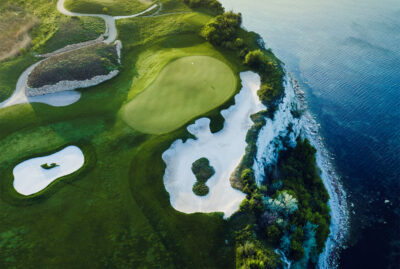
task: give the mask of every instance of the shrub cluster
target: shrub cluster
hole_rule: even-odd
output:
[[[227,12],[219,15],[212,19],[206,24],[202,30],[201,35],[208,41],[213,45],[220,46],[229,47],[230,45],[236,38],[242,22],[241,14],[236,14],[232,12]]]
[[[299,202],[299,210],[294,213],[290,219],[290,223],[298,227],[304,227],[307,222],[317,225],[316,232],[316,240],[318,253],[321,253],[324,247],[326,239],[329,234],[330,210],[327,204],[329,197],[320,177],[317,169],[315,156],[316,150],[312,147],[307,139],[304,140],[298,139],[296,147],[287,149],[286,151],[281,152],[278,164],[278,168],[283,179],[283,188],[294,192]],[[299,244],[293,243],[295,249],[299,249],[298,245],[302,242],[298,237],[292,237],[292,241],[298,241]]]
[[[270,269],[268,268],[274,269],[278,267],[279,263],[278,255],[271,250],[267,250],[259,246],[255,243],[248,241],[244,242],[246,243],[240,245],[236,250],[236,254],[237,268],[250,269]]]
[[[111,44],[109,45],[102,43],[54,56],[42,62],[33,70],[28,79],[28,85],[35,88],[44,86],[45,85],[52,85],[63,80],[86,80],[98,75],[106,75],[111,71],[119,68],[118,57],[115,46]]]
[[[215,174],[215,170],[214,169],[210,164],[208,159],[206,158],[200,158],[193,163],[191,169],[197,180],[193,186],[192,190],[196,195],[200,196],[204,196],[208,194],[209,193],[209,189],[205,184],[209,178]]]

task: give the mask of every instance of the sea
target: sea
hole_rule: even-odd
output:
[[[329,159],[330,173],[334,174],[345,196],[349,220],[345,229],[345,239],[335,242],[341,246],[335,249],[338,258],[334,266],[320,263],[319,267],[390,269],[400,267],[400,9],[400,0],[226,0],[220,0],[226,9],[242,13],[244,27],[261,35],[265,43],[284,64],[285,69],[296,82],[298,91],[303,92],[307,103],[308,111],[318,127],[318,135],[321,146],[320,151],[329,152],[324,156]]]

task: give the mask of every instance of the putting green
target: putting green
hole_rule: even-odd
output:
[[[219,106],[232,96],[236,89],[237,83],[237,79],[231,68],[221,61],[209,56],[188,56],[172,61],[164,67],[155,80],[148,88],[124,106],[122,114],[124,121],[133,128],[145,133],[160,134],[169,132],[178,128],[193,118],[211,110]]]

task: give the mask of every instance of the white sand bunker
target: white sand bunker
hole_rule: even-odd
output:
[[[51,155],[40,157],[27,160],[19,164],[13,169],[14,181],[13,185],[16,191],[24,195],[30,195],[38,192],[47,187],[50,183],[63,176],[73,173],[83,166],[84,162],[84,156],[81,150],[75,146],[69,146]],[[46,166],[45,164],[49,165],[43,169],[42,165]],[[51,168],[52,163],[54,167]]]
[[[188,131],[197,137],[197,140],[189,139],[184,144],[182,140],[175,141],[168,150],[163,153],[162,157],[166,164],[166,169],[164,177],[164,183],[167,191],[169,192],[171,204],[176,210],[187,213],[202,212],[223,212],[225,218],[230,217],[234,212],[238,210],[241,201],[245,198],[245,194],[231,187],[229,179],[230,176],[238,165],[245,152],[246,144],[245,139],[247,132],[252,125],[250,115],[262,110],[266,108],[260,102],[256,93],[260,86],[260,79],[258,75],[252,72],[243,72],[241,76],[243,88],[235,97],[236,104],[221,112],[225,120],[224,128],[220,132],[213,134],[210,132],[209,125],[210,120],[206,118],[199,119],[192,125],[188,126]],[[197,181],[191,169],[192,163],[203,157],[209,159],[211,166],[215,169],[215,173],[206,183],[210,190],[209,194],[201,197],[194,194],[192,190],[193,184]]]

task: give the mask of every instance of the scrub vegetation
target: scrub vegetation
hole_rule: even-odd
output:
[[[45,0],[16,0],[10,1],[4,0],[0,0],[0,21],[2,29],[7,29],[7,31],[0,31],[0,36],[3,40],[0,45],[3,48],[15,47],[15,43],[8,45],[8,34],[16,35],[20,29],[14,31],[16,25],[21,27],[20,20],[23,20],[30,24],[34,20],[35,24],[26,32],[31,41],[13,56],[6,59],[0,60],[0,103],[8,98],[14,90],[19,76],[26,68],[41,59],[33,56],[54,51],[68,45],[95,39],[105,30],[105,24],[100,18],[82,17],[77,18],[64,16],[57,11],[56,6],[56,0],[49,1]],[[9,48],[6,53],[10,53]],[[22,13],[25,16],[21,17]]]
[[[96,268],[275,268],[281,265],[279,257],[273,250],[277,244],[284,243],[293,259],[303,259],[310,252],[304,246],[312,246],[311,238],[315,238],[319,250],[327,231],[322,225],[328,210],[323,204],[327,197],[323,193],[317,177],[316,170],[311,149],[302,155],[307,146],[298,151],[289,149],[278,164],[279,176],[261,188],[256,185],[251,169],[251,156],[257,131],[267,113],[252,117],[257,126],[251,129],[247,140],[249,144],[245,164],[239,171],[239,184],[247,196],[240,211],[225,221],[221,213],[205,214],[184,214],[173,209],[163,183],[165,168],[161,155],[175,140],[192,138],[185,127],[201,115],[211,118],[211,130],[218,131],[223,125],[223,118],[219,112],[234,102],[233,96],[240,89],[238,72],[252,69],[261,74],[263,85],[268,85],[279,94],[273,94],[275,103],[282,91],[282,72],[279,62],[272,53],[261,46],[257,35],[237,27],[238,15],[222,13],[222,25],[228,20],[228,28],[233,26],[233,34],[221,43],[210,43],[204,33],[208,23],[216,23],[216,11],[210,6],[198,7],[185,4],[183,0],[162,0],[164,12],[184,12],[155,17],[138,17],[117,22],[119,38],[123,43],[121,72],[116,78],[84,91],[78,102],[66,107],[53,107],[38,103],[18,105],[0,109],[0,268],[84,268],[88,266]],[[189,55],[221,66],[214,70],[234,74],[234,78],[221,78],[205,83],[210,87],[219,83],[231,83],[229,88],[220,87],[224,92],[218,102],[209,106],[203,101],[204,109],[199,114],[193,113],[163,131],[148,131],[127,123],[125,114],[130,103],[151,93],[149,100],[160,102],[172,100],[169,95],[164,101],[151,88],[171,66],[175,63],[187,67]],[[38,59],[33,57],[33,51],[48,52],[72,41],[60,26],[62,20],[78,20],[59,15],[55,8],[56,1],[34,0],[12,1],[41,21],[32,31],[32,43],[26,53],[0,63],[0,92],[10,93],[22,71]],[[85,156],[85,164],[79,171],[53,183],[44,190],[29,197],[20,195],[13,187],[12,169],[23,160],[51,152],[71,144],[79,145]],[[93,19],[88,28],[83,27],[88,21],[80,19],[74,24],[82,42],[103,26]],[[272,69],[258,70],[246,60],[247,53],[257,50],[261,51]],[[280,221],[261,223],[265,212],[272,208],[280,208],[279,213],[286,226],[280,226]],[[162,117],[163,113],[171,113],[167,121],[175,121],[171,106],[158,111],[146,111],[141,117],[150,119],[153,113]],[[281,228],[295,225],[295,231]],[[57,34],[63,42],[52,40]],[[179,94],[170,87],[170,95]],[[206,72],[214,67],[206,65]],[[292,168],[285,168],[288,162]],[[202,100],[200,92],[197,99]]]
[[[37,19],[33,16],[20,7],[16,6],[10,4],[6,6],[4,5],[0,6],[0,30],[2,43],[1,41],[0,46],[0,61],[4,60],[13,56],[19,53],[24,50],[31,43],[31,38],[29,32],[35,25],[37,23]]]
[[[99,75],[105,75],[119,68],[118,57],[116,46],[111,44],[98,43],[98,44],[93,45],[69,52],[60,54],[52,57],[42,62],[33,70],[28,79],[28,86],[35,88],[44,86],[45,85],[52,85],[63,80],[84,80],[92,78]]]
[[[193,191],[196,195],[200,196],[204,196],[208,194],[209,192],[209,188],[205,184],[208,180],[211,177],[215,174],[215,170],[214,169],[210,164],[208,159],[206,158],[200,158],[193,163],[191,169],[197,180],[194,185],[193,187]]]

